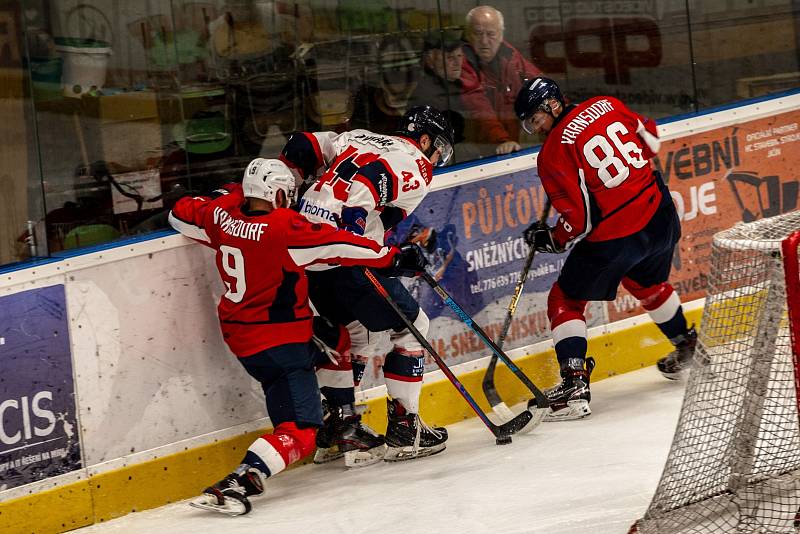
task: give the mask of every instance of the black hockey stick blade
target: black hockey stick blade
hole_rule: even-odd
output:
[[[498,359],[497,354],[493,353],[482,382],[482,389],[493,411],[503,420],[509,420],[513,415],[513,413],[498,394],[494,381],[495,371]],[[532,246],[529,252],[522,272],[515,288],[502,329],[497,341],[498,347],[502,348],[520,297],[531,266],[535,255],[535,250]]]
[[[513,418],[513,412],[506,404],[499,395],[494,384],[494,375],[498,360],[497,355],[493,354],[492,355],[483,378],[482,387],[484,394],[490,406],[496,415],[503,421],[508,421]]]
[[[502,425],[497,425],[493,423],[436,351],[399,307],[376,277],[368,268],[364,268],[365,275],[378,293],[391,307],[416,339],[431,356],[445,375],[495,437],[502,440],[514,434],[529,428],[531,421],[536,418],[535,410],[527,409],[509,422]]]
[[[494,379],[498,358],[497,354],[493,353],[483,378],[482,387],[485,396],[495,414],[504,421],[513,418],[513,413],[498,394]],[[496,342],[497,346],[502,349],[520,298],[522,294],[536,251],[531,247],[512,296],[502,328]],[[548,197],[539,220],[542,225],[547,221],[551,208],[551,203]]]

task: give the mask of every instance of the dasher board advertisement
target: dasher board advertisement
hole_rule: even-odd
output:
[[[0,490],[5,490],[82,468],[78,427],[76,419],[75,398],[64,285],[56,285],[22,292],[0,298],[0,431]]]

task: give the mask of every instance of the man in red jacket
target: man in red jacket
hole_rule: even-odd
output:
[[[542,71],[524,58],[520,52],[504,40],[504,21],[502,13],[493,7],[484,5],[473,8],[467,15],[465,36],[468,43],[465,47],[461,78],[463,89],[462,101],[469,114],[481,127],[482,141],[497,145],[494,151],[498,154],[506,154],[520,149],[519,139],[520,131],[514,110],[514,100],[524,81],[540,75]]]
[[[218,312],[223,338],[248,373],[262,385],[274,432],[260,437],[249,448],[240,466],[223,480],[204,490],[204,494],[191,504],[196,507],[236,515],[251,511],[248,496],[262,493],[264,480],[314,451],[317,428],[322,425],[322,410],[314,366],[316,358],[327,359],[311,344],[313,314],[309,306],[306,267],[313,264],[360,265],[391,269],[394,275],[419,274],[426,263],[418,248],[406,247],[401,250],[379,245],[369,239],[323,224],[313,224],[288,207],[296,197],[295,177],[282,161],[257,158],[248,165],[241,185],[231,183],[212,197],[183,197],[176,203],[169,215],[170,224],[181,233],[216,250],[216,266],[227,290],[218,303]]]
[[[560,216],[554,228],[536,222],[524,232],[527,242],[540,252],[558,253],[571,249],[559,276],[548,295],[548,312],[557,357],[560,364],[562,383],[548,393],[552,409],[548,419],[578,419],[590,414],[589,374],[594,360],[586,359],[587,341],[584,312],[587,301],[613,301],[620,283],[637,298],[663,333],[677,349],[658,363],[658,368],[668,378],[675,378],[691,364],[697,333],[688,327],[678,295],[668,282],[674,248],[680,237],[680,223],[668,189],[648,162],[660,149],[655,122],[632,111],[615,97],[599,96],[578,105],[566,106],[560,89],[553,80],[538,77],[524,84],[516,99],[515,110],[526,131],[547,136],[537,160],[538,173],[545,191]]]

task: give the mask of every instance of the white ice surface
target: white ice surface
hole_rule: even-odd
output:
[[[229,517],[193,509],[183,502],[132,514],[116,520],[79,529],[78,534],[146,533],[295,534],[373,533],[382,534],[455,533],[625,534],[632,522],[644,513],[658,482],[669,449],[680,408],[685,383],[664,380],[654,367],[593,383],[592,415],[584,420],[542,424],[529,435],[516,437],[511,445],[496,446],[493,437],[477,419],[449,426],[448,448],[440,455],[408,462],[384,463],[348,472],[340,462],[320,466],[308,465],[283,473],[268,481],[265,495],[253,499],[253,511],[245,516]],[[198,489],[214,481],[198,481]]]

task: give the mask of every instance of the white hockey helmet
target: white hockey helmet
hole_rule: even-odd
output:
[[[242,184],[244,195],[246,197],[263,199],[275,204],[276,195],[278,190],[283,190],[287,199],[288,205],[293,204],[296,196],[296,182],[293,174],[286,164],[277,159],[256,158],[251,161],[245,171]]]

